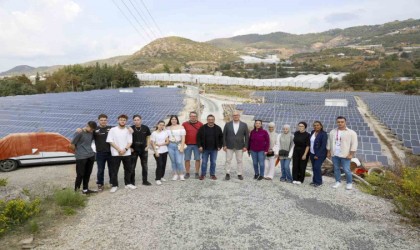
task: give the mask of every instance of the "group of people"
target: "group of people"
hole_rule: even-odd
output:
[[[252,158],[255,180],[273,180],[276,164],[280,162],[281,170],[280,181],[299,185],[304,182],[308,160],[312,163],[313,176],[311,186],[318,187],[323,185],[321,167],[326,158],[331,158],[334,166],[334,173],[336,181],[332,188],[338,188],[341,184],[341,168],[343,168],[346,176],[346,189],[352,189],[352,177],[350,169],[350,162],[356,152],[358,143],[356,132],[346,127],[346,118],[341,116],[336,119],[337,127],[328,134],[324,131],[321,121],[315,121],[311,133],[307,132],[307,122],[299,122],[297,131],[292,134],[290,125],[283,125],[281,133],[277,134],[275,126],[272,122],[268,124],[268,131],[263,128],[263,121],[255,120],[253,129],[249,131],[247,123],[240,121],[240,112],[233,112],[232,121],[226,123],[223,129],[215,123],[215,117],[211,114],[207,116],[207,124],[200,123],[196,112],[190,112],[188,121],[181,124],[176,115],[170,116],[169,122],[159,121],[152,134],[148,127],[142,124],[142,117],[138,115],[133,115],[133,126],[127,126],[128,117],[124,115],[118,116],[118,124],[115,128],[107,125],[108,118],[104,113],[98,116],[99,127],[94,121],[89,121],[83,129],[78,129],[72,141],[72,146],[75,150],[76,164],[76,172],[75,191],[79,190],[83,182],[82,192],[86,194],[98,192],[87,188],[95,159],[95,150],[98,169],[97,176],[98,191],[104,190],[104,170],[107,162],[111,188],[110,192],[116,192],[118,188],[118,170],[123,162],[125,189],[136,189],[135,178],[135,171],[138,157],[142,168],[142,185],[152,185],[148,180],[148,153],[151,149],[156,161],[156,174],[155,179],[157,186],[166,181],[165,174],[168,155],[171,161],[173,181],[179,180],[183,181],[191,177],[191,158],[195,160],[195,178],[201,180],[206,179],[208,163],[210,159],[210,179],[217,180],[216,173],[216,163],[218,152],[223,149],[226,153],[225,172],[225,180],[231,179],[233,157],[235,154],[237,179],[243,180],[243,154],[247,152]],[[292,161],[292,171],[289,170]]]

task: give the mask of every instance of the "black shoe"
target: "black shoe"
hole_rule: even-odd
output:
[[[280,177],[280,182],[286,182],[288,180],[281,178]]]
[[[311,186],[315,186],[315,183],[313,182],[310,183]]]
[[[314,184],[313,187],[318,187],[322,186],[322,184]]]
[[[230,174],[226,174],[225,179],[226,180],[230,180]]]
[[[198,173],[195,173],[195,179],[199,179],[199,177],[200,177]]]
[[[242,175],[238,175],[238,179],[241,180],[243,180],[244,179]]]
[[[259,181],[264,179],[264,177],[260,176],[259,176],[257,180]]]
[[[184,176],[184,179],[189,179],[190,177],[190,173],[186,173]]]
[[[99,191],[93,190],[88,189],[89,190],[84,191],[86,190],[83,190],[82,193],[88,195],[89,194],[96,193]]]
[[[146,186],[150,186],[153,184],[149,183],[151,182],[145,181],[141,184]]]
[[[254,178],[255,180],[258,179],[259,175],[254,175]]]

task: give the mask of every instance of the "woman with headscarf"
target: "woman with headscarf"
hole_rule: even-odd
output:
[[[275,130],[275,123],[271,122],[268,125],[268,132],[270,140],[270,144],[268,152],[265,159],[265,176],[264,176],[266,180],[272,180],[274,176],[275,168],[275,158],[274,156],[275,154],[273,149],[278,135]]]
[[[293,179],[290,170],[290,164],[293,153],[294,144],[293,141],[293,136],[291,132],[290,131],[290,125],[287,124],[283,126],[282,131],[277,137],[276,142],[274,147],[274,151],[276,155],[279,159],[281,167],[281,177],[279,181],[292,183]]]

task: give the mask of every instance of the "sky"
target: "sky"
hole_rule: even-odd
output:
[[[281,31],[297,34],[320,32],[335,28],[343,28],[361,25],[370,25],[411,18],[420,19],[420,0],[414,0],[297,0],[293,1],[271,0],[138,0],[0,0],[0,73],[18,65],[29,65],[34,67],[81,63],[115,56],[132,54],[158,37],[181,36],[197,41],[207,41],[213,39],[253,33],[262,34]]]

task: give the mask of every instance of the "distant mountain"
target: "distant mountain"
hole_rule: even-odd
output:
[[[139,51],[135,53],[124,62],[122,66],[127,69],[142,71],[161,71],[164,65],[168,65],[171,70],[175,68],[181,68],[187,65],[193,65],[198,63],[201,65],[209,64],[209,65],[238,60],[239,58],[231,53],[207,43],[196,42],[182,37],[166,37],[155,40],[144,47]]]
[[[378,25],[357,26],[344,29],[334,29],[318,33],[312,33],[299,35],[281,32],[277,32],[263,35],[253,34],[211,40],[207,42],[222,49],[238,51],[240,52],[276,50],[279,52],[284,52],[287,57],[293,54],[305,52],[313,52],[321,49],[349,45],[381,44],[385,47],[397,46],[403,44],[420,44],[420,19],[410,19],[403,21],[396,21]]]

